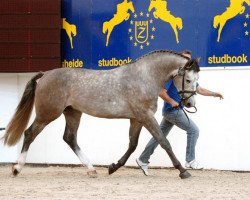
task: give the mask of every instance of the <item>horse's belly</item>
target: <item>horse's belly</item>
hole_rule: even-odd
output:
[[[102,102],[100,101],[99,103],[88,101],[90,102],[85,102],[80,105],[72,105],[74,108],[82,112],[96,117],[107,118],[132,118],[134,117],[133,113],[129,107],[126,103],[116,102],[115,101],[109,102]]]

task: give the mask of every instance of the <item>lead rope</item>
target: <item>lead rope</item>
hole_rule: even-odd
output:
[[[190,112],[189,111],[185,109],[182,105],[182,102],[180,102],[178,107],[177,108],[177,116],[176,114],[175,121],[176,121],[178,115],[180,110],[182,110],[187,118],[190,125],[190,120],[186,112]]]
[[[197,112],[197,108],[195,106],[191,107],[195,109],[195,111],[191,111],[187,110],[184,106],[182,109],[184,113],[188,120],[188,121],[190,125],[190,120],[187,114],[188,111],[188,113],[192,113],[192,114]]]
[[[192,114],[197,112],[197,110],[196,106],[192,106],[192,108],[196,109],[193,111],[191,111],[185,108],[182,102],[188,99],[196,93],[194,93],[192,94],[187,98],[186,99],[182,98],[177,109],[178,109],[177,116],[178,114],[180,109],[183,111],[188,120],[188,121],[190,125],[190,120],[187,114],[188,111],[188,113],[192,113]],[[176,119],[175,120],[176,122]]]

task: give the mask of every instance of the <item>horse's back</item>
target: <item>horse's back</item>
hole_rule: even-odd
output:
[[[121,81],[121,77],[123,73],[123,69],[107,70],[91,70],[83,69],[63,68],[47,71],[38,83],[36,93],[36,110],[40,110],[43,112],[45,108],[52,110],[56,113],[62,113],[67,106],[71,106],[80,111],[94,116],[111,118],[115,115],[118,117],[129,117],[131,114],[128,103],[126,100],[124,90],[124,85]]]

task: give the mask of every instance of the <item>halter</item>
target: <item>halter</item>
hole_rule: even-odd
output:
[[[191,64],[188,68],[185,64],[185,66],[181,68],[179,68],[178,72],[173,78],[173,79],[178,76],[182,76],[182,90],[178,92],[181,97],[181,100],[180,100],[178,108],[182,109],[187,118],[190,124],[190,122],[189,118],[186,112],[191,113],[195,113],[197,112],[197,108],[195,106],[191,106],[196,110],[193,111],[187,110],[184,105],[183,102],[187,100],[192,97],[192,96],[196,94],[196,91],[185,90],[185,75],[187,70],[191,69],[192,65]],[[184,93],[185,95],[186,93],[190,94],[188,97],[184,97]]]
[[[176,74],[182,76],[182,90],[178,92],[181,97],[181,99],[180,104],[182,105],[184,101],[188,100],[190,98],[197,93],[196,92],[196,91],[185,90],[185,79],[184,81],[186,70],[190,69],[192,65],[188,68],[184,67],[185,68],[181,68],[178,70],[178,74]],[[193,106],[195,109],[195,111],[188,111],[186,108],[185,110],[190,113],[194,113],[197,112],[197,108],[194,106]],[[191,94],[187,97],[184,97],[184,94]]]

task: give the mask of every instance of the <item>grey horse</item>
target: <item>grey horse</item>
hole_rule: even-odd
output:
[[[24,141],[20,156],[12,169],[13,176],[19,174],[25,163],[28,150],[30,145],[41,131],[51,122],[56,119],[63,113],[67,122],[63,139],[71,148],[78,157],[85,167],[87,165],[89,176],[95,176],[97,172],[87,157],[81,150],[77,143],[77,133],[82,113],[103,118],[125,118],[130,119],[129,140],[129,146],[126,152],[117,163],[109,165],[109,174],[111,174],[126,163],[127,160],[137,146],[140,132],[143,126],[145,127],[166,151],[170,158],[175,168],[179,170],[181,178],[187,178],[191,176],[176,158],[168,141],[163,135],[154,115],[157,109],[157,101],[160,90],[163,88],[165,83],[172,78],[178,90],[182,96],[184,105],[194,106],[195,83],[199,72],[198,59],[189,59],[178,53],[171,51],[162,50],[152,52],[141,57],[134,62],[124,66],[110,70],[93,70],[83,69],[61,68],[45,72],[41,72],[34,76],[27,84],[24,93],[12,119],[7,127],[6,132],[3,138],[6,145],[13,146],[18,142],[24,131]],[[36,115],[34,120],[30,127],[26,130],[32,110],[34,104]]]

